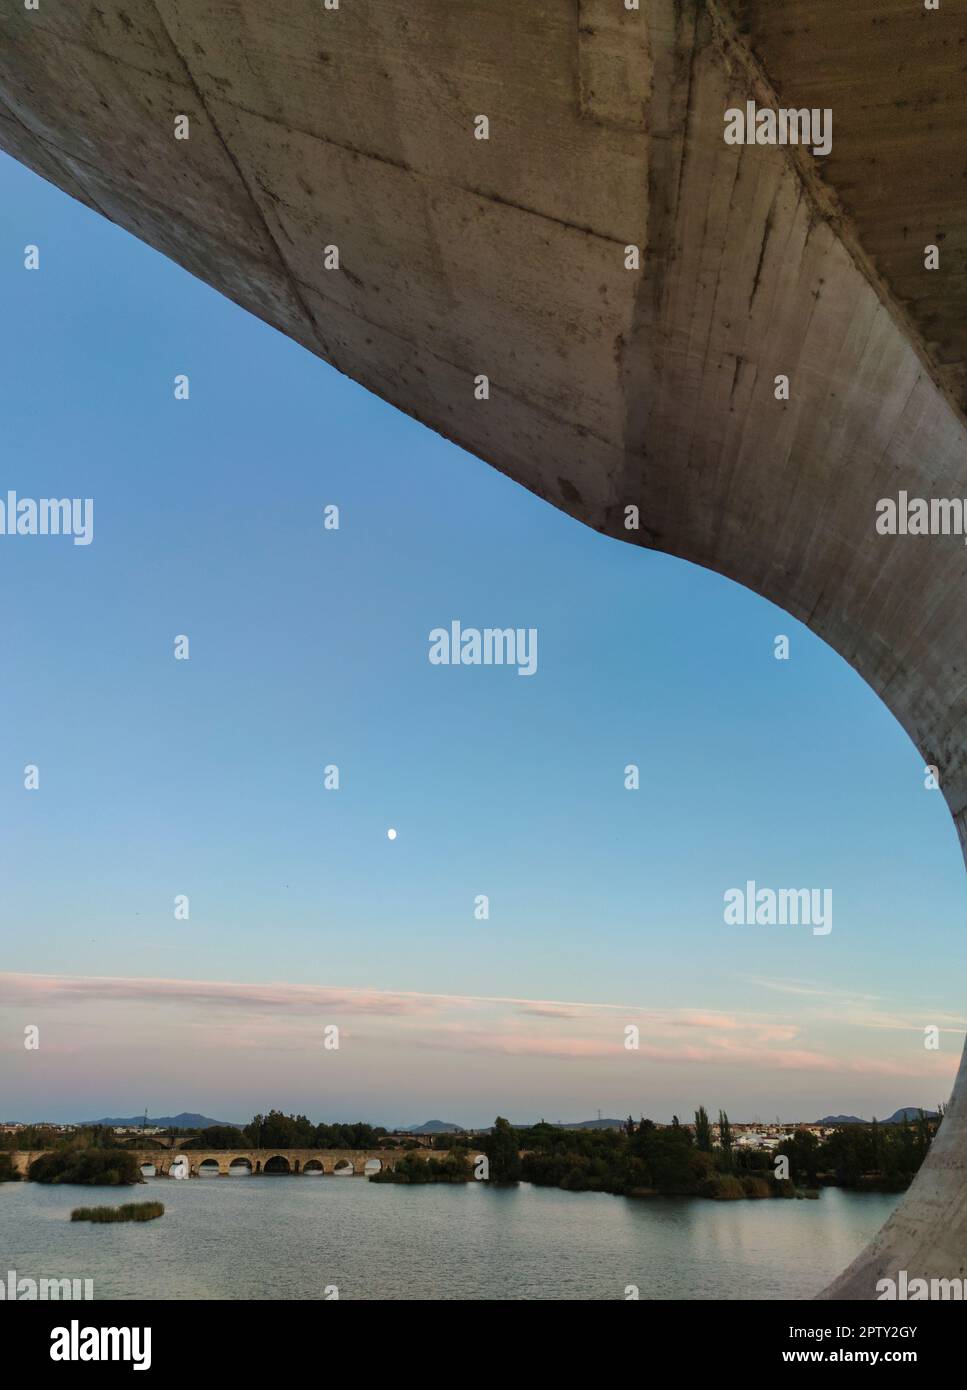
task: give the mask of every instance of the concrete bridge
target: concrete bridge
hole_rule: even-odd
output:
[[[404,1154],[414,1154],[423,1161],[431,1157],[444,1159],[450,1151],[417,1149],[341,1150],[317,1149],[285,1149],[268,1147],[263,1149],[201,1150],[194,1149],[174,1150],[149,1149],[131,1150],[140,1166],[152,1165],[157,1176],[166,1176],[175,1160],[182,1157],[188,1162],[191,1176],[203,1176],[207,1173],[229,1176],[233,1174],[307,1174],[368,1176],[385,1168],[393,1169]],[[11,1155],[14,1168],[25,1177],[32,1162],[47,1151],[18,1151]]]
[[[709,567],[775,601],[835,648],[886,702],[938,779],[963,847],[967,845],[967,550],[960,535],[877,533],[879,500],[967,497],[967,224],[962,176],[967,107],[961,48],[967,0],[945,0],[934,12],[911,0],[641,0],[636,8],[611,0],[352,0],[336,9],[308,0],[44,0],[37,10],[0,0],[0,147],[394,404],[592,528]],[[922,1171],[883,1232],[834,1289],[841,1297],[872,1298],[882,1275],[960,1276],[967,1262],[967,1073],[962,1066],[946,1118]],[[725,143],[725,113],[757,108],[832,111],[832,146],[827,156],[802,145]]]

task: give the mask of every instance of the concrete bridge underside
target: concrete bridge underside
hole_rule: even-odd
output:
[[[386,399],[598,531],[706,565],[772,599],[831,644],[886,702],[940,780],[962,844],[967,838],[967,548],[958,536],[882,537],[873,529],[878,498],[967,496],[967,231],[962,133],[967,126],[963,33],[967,0],[945,0],[936,13],[905,0],[642,0],[637,12],[606,0],[342,0],[338,11],[312,0],[43,0],[39,10],[0,0],[0,147]],[[967,1260],[967,1079],[962,1068],[942,1130],[921,1173],[886,1228],[833,1288],[836,1295],[869,1299],[882,1273],[963,1274]],[[747,102],[833,109],[833,150],[825,160],[795,147],[725,145],[723,112]],[[940,269],[925,270],[926,244],[940,246]],[[175,116],[189,116],[190,139],[174,139]],[[475,399],[477,375],[490,377],[490,400]],[[641,269],[626,269],[626,246],[641,248]],[[489,117],[489,140],[473,138],[476,116]],[[776,399],[776,375],[789,375],[790,399]],[[625,529],[626,507],[640,509],[640,530]],[[336,246],[340,269],[327,269],[325,248]]]

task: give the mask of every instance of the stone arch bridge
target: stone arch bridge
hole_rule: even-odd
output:
[[[327,1175],[350,1172],[353,1176],[367,1176],[384,1168],[393,1169],[404,1153],[414,1153],[421,1159],[447,1157],[447,1151],[405,1150],[282,1149],[269,1147],[264,1149],[212,1150],[181,1150],[160,1154],[149,1151],[138,1151],[138,1160],[142,1165],[153,1164],[158,1175],[166,1175],[176,1158],[183,1157],[189,1162],[191,1176],[199,1176],[204,1165],[216,1164],[219,1175],[230,1175],[231,1170],[249,1171],[254,1174],[281,1174],[300,1175],[313,1173]]]
[[[159,1176],[166,1176],[176,1159],[183,1158],[188,1162],[191,1176],[201,1176],[203,1165],[215,1165],[219,1176],[229,1176],[232,1171],[256,1174],[331,1175],[350,1173],[354,1176],[365,1176],[385,1168],[393,1169],[404,1154],[414,1154],[419,1160],[448,1158],[449,1150],[411,1149],[346,1150],[340,1149],[288,1149],[267,1147],[259,1149],[204,1150],[200,1149],[157,1149],[131,1150],[140,1166],[152,1165]],[[31,1163],[47,1151],[19,1151],[11,1155],[15,1169],[25,1177]]]

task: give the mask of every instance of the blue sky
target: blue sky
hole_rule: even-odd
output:
[[[160,256],[3,156],[0,160],[0,274],[4,445],[0,495],[94,498],[94,543],[83,548],[57,537],[0,537],[4,622],[0,781],[1,1111],[24,1119],[186,1108],[239,1119],[272,1103],[326,1118],[485,1120],[643,1112],[661,1120],[705,1102],[741,1118],[851,1110],[868,1115],[944,1097],[960,1054],[965,967],[963,862],[942,796],[924,789],[920,757],[890,714],[838,656],[774,606],[712,573],[596,535],[371,395]],[[451,623],[538,629],[539,672],[530,679],[508,668],[432,667],[427,634]],[[833,932],[821,938],[797,927],[726,927],[722,893],[745,883],[833,890]],[[322,1021],[345,1029],[339,1058],[318,1053]],[[643,1051],[619,1045],[624,1022],[641,1022]],[[944,1028],[940,1053],[923,1050],[926,1025]],[[24,1053],[26,1024],[41,1026],[41,1050]],[[625,764],[641,766],[641,790],[624,790]],[[173,920],[174,895],[190,896],[190,921]],[[24,764],[40,766],[40,790],[24,791]],[[174,636],[189,635],[190,661],[173,660]],[[490,896],[490,921],[474,920],[475,895]],[[773,659],[778,633],[791,637],[790,661]],[[24,270],[25,245],[40,246],[40,270]],[[323,789],[328,763],[340,766],[339,792]],[[340,530],[323,529],[326,505],[339,505]],[[190,400],[174,399],[177,373],[190,376]]]

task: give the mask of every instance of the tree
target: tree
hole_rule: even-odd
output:
[[[267,1116],[257,1115],[245,1130],[245,1135],[252,1147],[269,1148],[306,1148],[315,1147],[314,1141],[316,1129],[305,1116],[284,1115],[281,1111],[271,1110]]]
[[[851,1124],[838,1127],[826,1140],[823,1147],[823,1160],[833,1169],[837,1184],[848,1187],[857,1185],[869,1166],[870,1158],[870,1143],[866,1125]],[[889,1155],[893,1148],[892,1137],[886,1148]]]
[[[784,1140],[781,1151],[789,1160],[790,1177],[794,1185],[815,1187],[820,1159],[820,1145],[815,1135],[806,1129],[799,1129]]]
[[[733,1159],[733,1138],[728,1118],[726,1112],[720,1109],[719,1114],[719,1141],[725,1166],[731,1167]]]
[[[215,1125],[196,1132],[191,1145],[198,1149],[223,1150],[247,1147],[247,1142],[241,1130],[236,1127],[227,1125]]]
[[[483,1148],[489,1163],[489,1181],[497,1183],[515,1183],[520,1180],[521,1170],[521,1162],[517,1135],[507,1119],[497,1116],[492,1131],[484,1143]]]
[[[629,1146],[634,1157],[643,1157],[649,1152],[651,1139],[656,1129],[655,1123],[642,1116],[634,1134],[631,1138]]]
[[[926,1156],[932,1139],[932,1133],[930,1123],[924,1110],[920,1109],[918,1113],[918,1118],[916,1124],[916,1146],[918,1150],[919,1158],[918,1166]]]
[[[623,1188],[650,1187],[669,1194],[684,1194],[696,1189],[695,1154],[690,1133],[681,1124],[660,1128],[649,1120],[643,1120],[628,1147],[629,1153],[624,1169],[622,1184]]]
[[[697,1149],[702,1152],[711,1153],[713,1147],[711,1126],[708,1114],[704,1106],[700,1106],[695,1113],[695,1140]]]

